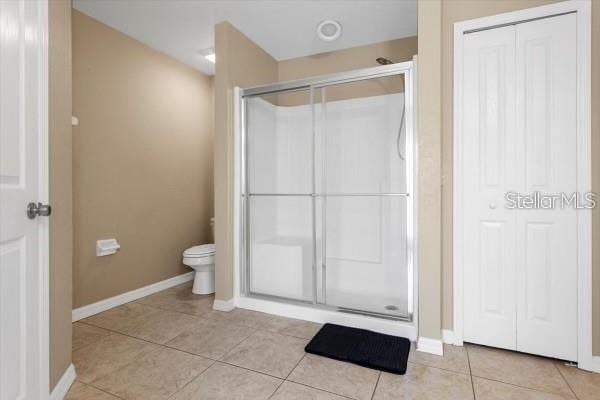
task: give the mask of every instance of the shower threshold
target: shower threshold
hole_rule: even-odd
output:
[[[235,305],[239,308],[319,323],[331,323],[360,328],[391,335],[405,337],[413,341],[417,339],[417,328],[412,314],[404,316],[385,314],[352,309],[300,300],[294,300],[277,296],[253,293],[235,298]]]
[[[335,311],[354,314],[386,319],[410,322],[412,321],[412,314],[408,313],[397,313],[393,314],[384,312],[379,312],[366,309],[347,307],[332,305],[334,304],[317,303],[307,300],[297,300],[279,296],[260,293],[249,292],[245,297],[260,299],[271,301],[283,302],[289,304],[294,304],[311,307],[315,307]],[[387,306],[380,307],[385,311]]]

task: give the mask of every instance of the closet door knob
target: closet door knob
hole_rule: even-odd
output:
[[[490,203],[489,206],[490,209],[496,209],[496,204],[494,203]]]
[[[38,216],[43,216],[47,217],[51,215],[51,206],[47,204],[43,204],[39,202],[37,204],[33,202],[32,202],[27,205],[27,215],[29,219],[33,219],[37,217]]]

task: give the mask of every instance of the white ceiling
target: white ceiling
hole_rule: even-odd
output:
[[[237,0],[73,0],[74,8],[118,30],[207,74],[214,74],[214,65],[203,58],[200,51],[214,46],[214,24],[227,20],[276,59],[281,60],[368,44],[398,38],[417,35],[417,0]],[[316,27],[324,19],[338,20],[343,26],[343,36],[334,42],[324,42],[317,37]]]

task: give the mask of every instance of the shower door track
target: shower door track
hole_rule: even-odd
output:
[[[363,197],[367,196],[376,197],[391,197],[395,196],[402,197],[406,197],[410,196],[409,193],[296,193],[249,193],[247,197],[258,197],[262,196],[267,197],[275,197],[279,196],[284,197]],[[242,193],[242,197],[246,196]]]
[[[338,84],[402,74],[411,72],[413,67],[414,61],[405,62],[386,65],[332,74],[279,83],[258,86],[240,89],[242,97],[247,97],[260,96],[282,92],[289,92],[305,90]]]
[[[236,88],[237,96],[237,124],[240,134],[238,143],[241,149],[239,153],[239,223],[239,231],[237,273],[239,278],[235,296],[242,296],[252,299],[274,301],[281,304],[308,306],[318,309],[377,318],[390,321],[399,321],[412,323],[416,330],[417,322],[415,318],[417,282],[414,270],[415,256],[414,214],[416,205],[412,193],[415,193],[414,170],[414,146],[415,124],[414,118],[415,102],[414,84],[416,76],[416,55],[413,61],[362,69],[300,80],[247,88]],[[316,187],[316,155],[313,147],[311,168],[313,177],[312,193],[251,193],[249,190],[247,130],[248,125],[245,98],[306,90],[310,91],[311,105],[314,109],[314,89],[323,89],[328,86],[401,74],[405,75],[405,102],[408,117],[405,125],[407,130],[406,145],[408,150],[406,181],[409,192],[401,193],[319,193]],[[317,265],[313,259],[313,300],[297,299],[262,293],[255,293],[250,290],[250,277],[248,271],[250,263],[250,251],[247,241],[250,236],[249,201],[250,197],[312,197],[313,253],[316,258],[316,211],[315,200],[321,197],[324,201],[329,197],[403,197],[407,199],[407,262],[408,286],[407,290],[408,312],[403,315],[395,315],[332,305],[317,301],[316,286]],[[316,145],[314,110],[312,116],[313,146]]]
[[[372,311],[367,311],[345,307],[330,305],[318,302],[314,303],[313,301],[297,299],[293,299],[281,296],[252,292],[250,291],[246,293],[246,297],[257,299],[269,300],[295,305],[303,305],[328,310],[351,314],[369,316],[395,321],[411,322],[413,315],[412,313],[405,315],[394,315],[374,312]]]

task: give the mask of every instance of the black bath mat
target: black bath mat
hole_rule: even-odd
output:
[[[307,345],[304,351],[310,353],[356,364],[363,366],[401,375],[405,373],[411,344],[409,340],[405,338],[382,334],[362,329],[348,327],[332,324],[325,324]]]

